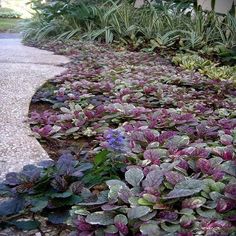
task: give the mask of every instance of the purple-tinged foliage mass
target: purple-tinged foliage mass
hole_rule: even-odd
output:
[[[30,119],[32,129],[40,140],[50,139],[61,140],[89,140],[82,151],[87,153],[94,167],[85,174],[76,166],[72,157],[62,156],[55,166],[57,174],[50,185],[59,192],[68,187],[65,183],[64,174],[79,179],[84,184],[76,183],[70,189],[78,188],[76,192],[82,201],[72,207],[70,223],[77,229],[76,235],[127,235],[144,236],[167,235],[187,236],[202,235],[213,236],[234,235],[236,223],[236,155],[235,151],[236,137],[236,105],[235,100],[236,90],[230,81],[213,80],[202,76],[198,73],[186,72],[173,66],[167,61],[154,54],[139,52],[116,51],[106,46],[77,44],[72,46],[73,60],[67,72],[51,81],[38,91],[34,97],[34,102],[47,102],[51,106],[50,112],[31,112]],[[15,185],[20,184],[19,179],[9,175],[7,185],[12,186],[11,181],[16,181]],[[63,45],[53,45],[54,50],[63,50]],[[83,155],[75,153],[77,157],[83,159]],[[122,155],[122,162],[118,157]]]

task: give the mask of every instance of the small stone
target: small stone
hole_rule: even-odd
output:
[[[35,233],[35,236],[41,236],[43,235],[39,232]]]

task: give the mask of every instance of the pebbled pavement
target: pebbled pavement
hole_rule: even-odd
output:
[[[7,172],[14,171],[19,171],[25,164],[33,164],[43,159],[48,159],[48,155],[41,146],[36,139],[32,136],[31,131],[26,121],[31,98],[39,87],[43,85],[47,80],[67,70],[59,65],[69,62],[69,59],[63,56],[59,56],[47,51],[25,46],[21,44],[21,40],[13,35],[12,38],[3,36],[0,35],[0,180],[4,177]]]

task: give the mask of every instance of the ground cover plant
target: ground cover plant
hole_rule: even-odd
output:
[[[18,30],[17,31],[16,27],[19,22],[19,20],[18,19],[14,19],[0,18],[0,32],[17,32]]]
[[[209,60],[207,60],[195,54],[196,55],[186,54],[176,54],[178,55],[174,56],[172,60],[174,64],[178,65],[187,70],[191,70],[192,71],[196,70],[200,72],[201,74],[205,75],[210,78],[216,80],[230,80],[234,83],[236,83],[236,66],[218,66],[220,65]]]
[[[60,42],[47,44],[44,48],[48,48],[60,54],[69,55],[73,60],[68,66],[68,71],[45,84],[34,96],[29,121],[36,136],[48,151],[54,161],[39,164],[37,167],[27,167],[20,173],[9,173],[1,187],[1,195],[12,197],[0,205],[0,214],[3,218],[0,226],[7,227],[11,224],[23,229],[39,227],[39,223],[33,218],[27,222],[20,220],[12,220],[11,216],[41,214],[54,224],[60,223],[69,224],[75,235],[175,235],[181,236],[202,235],[235,235],[236,189],[235,181],[236,177],[235,145],[236,141],[236,126],[235,99],[236,91],[232,80],[220,80],[206,77],[195,71],[185,71],[179,67],[173,66],[169,60],[159,57],[156,53],[134,52],[114,49],[107,45],[71,41],[71,43]]]

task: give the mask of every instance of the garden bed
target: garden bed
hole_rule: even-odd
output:
[[[29,204],[21,207],[47,216],[52,223],[67,223],[73,226],[79,235],[176,235],[180,236],[203,235],[235,235],[235,188],[236,167],[235,159],[236,127],[235,98],[236,92],[233,81],[212,79],[193,70],[187,71],[173,65],[170,60],[164,59],[155,53],[137,52],[127,51],[100,44],[73,42],[71,43],[50,43],[42,47],[71,57],[72,61],[68,66],[67,72],[48,82],[35,94],[30,108],[29,121],[35,134],[54,162],[42,164],[33,171],[41,174],[33,178],[29,177],[30,170],[26,168],[21,174],[9,174],[6,179],[6,186],[15,189],[21,197],[30,196]],[[21,175],[27,176],[26,186],[18,180]]]

